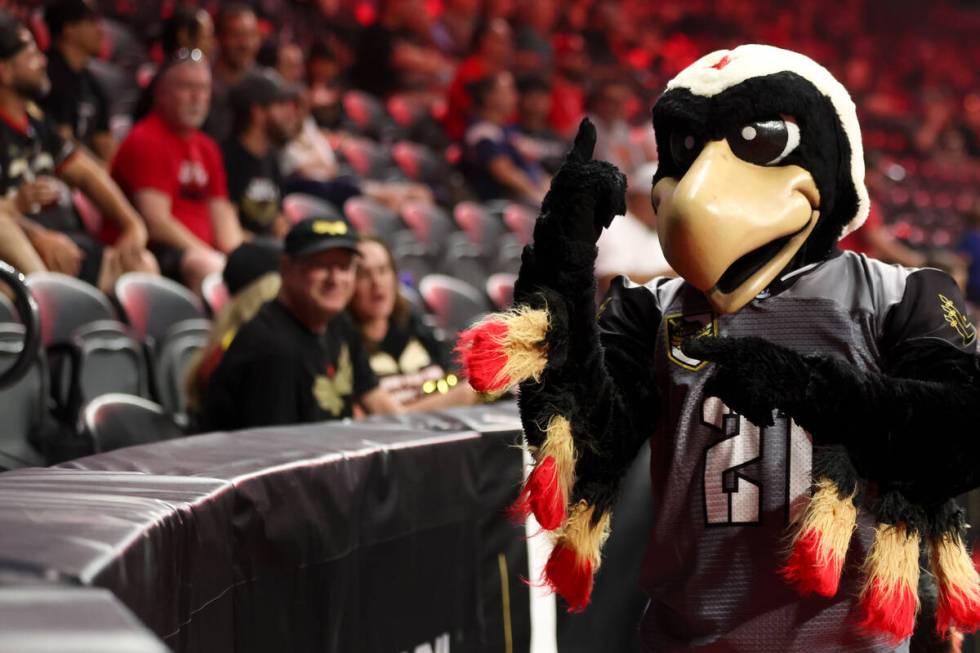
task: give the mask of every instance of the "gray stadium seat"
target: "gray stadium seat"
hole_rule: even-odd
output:
[[[27,373],[11,386],[0,390],[0,413],[3,417],[3,426],[0,430],[0,470],[4,470],[45,464],[42,441],[47,425],[47,400],[46,371],[43,358],[43,353],[39,352]],[[0,370],[9,368],[19,356],[24,346],[25,328],[21,325],[6,321],[0,324]]]
[[[422,279],[419,285],[420,292],[428,307],[435,317],[436,324],[452,336],[468,326],[490,308],[482,292],[461,280],[441,274],[431,274]]]
[[[109,394],[100,397],[87,405],[83,411],[82,426],[84,432],[93,441],[96,452],[105,452],[124,447],[150,443],[180,437],[183,433],[179,426],[168,416],[161,406],[143,398],[124,394]]]

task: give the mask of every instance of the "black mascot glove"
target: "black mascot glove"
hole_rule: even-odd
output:
[[[803,356],[791,350],[757,337],[730,338],[726,337],[689,338],[681,345],[685,354],[699,360],[712,362],[714,370],[705,387],[705,394],[718,397],[729,407],[759,426],[773,425],[773,409],[779,408],[790,413],[804,401],[808,380],[809,367]]]
[[[614,216],[625,213],[626,179],[622,172],[609,162],[592,160],[596,139],[596,129],[586,117],[581,123],[572,148],[552,181],[551,186],[542,203],[541,214],[535,229],[535,244],[539,247],[563,246],[561,242],[552,242],[555,238],[581,244],[594,245],[605,227],[609,226]]]

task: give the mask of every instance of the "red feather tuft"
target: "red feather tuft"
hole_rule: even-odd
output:
[[[553,550],[546,565],[544,580],[549,587],[563,597],[569,606],[568,612],[581,612],[586,608],[590,601],[593,582],[593,568],[591,560],[580,558],[575,551],[559,543]]]
[[[524,519],[533,512],[538,523],[546,530],[550,531],[559,527],[566,517],[566,501],[558,482],[556,461],[552,456],[548,456],[539,462],[529,476],[521,493],[509,511],[512,517],[519,520]]]
[[[963,591],[959,588],[940,585],[936,617],[936,624],[938,632],[943,636],[952,626],[964,633],[971,633],[977,631],[980,626],[980,603],[975,592]]]
[[[510,383],[510,377],[501,373],[508,361],[508,356],[503,346],[508,332],[508,324],[499,320],[490,320],[461,332],[455,350],[471,386],[479,392],[495,392],[505,389]]]
[[[780,572],[783,578],[796,587],[797,591],[803,595],[814,593],[826,597],[832,597],[837,593],[843,567],[844,558],[830,554],[821,555],[821,534],[812,528],[797,539],[786,563]]]
[[[865,632],[874,635],[887,635],[894,646],[912,634],[918,605],[915,592],[902,583],[887,587],[875,578],[862,596],[861,606],[863,615],[860,626]]]

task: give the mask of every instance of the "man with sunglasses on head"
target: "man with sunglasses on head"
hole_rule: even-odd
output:
[[[37,105],[51,91],[51,82],[46,72],[46,59],[27,28],[9,15],[0,12],[0,194],[5,215],[0,238],[0,257],[14,264],[25,274],[47,270],[75,276],[108,292],[120,274],[130,271],[157,271],[156,262],[146,249],[147,233],[140,217],[98,161],[72,141],[63,138],[55,124],[40,112]],[[112,247],[105,247],[88,233],[74,205],[69,187],[78,189],[99,209],[106,221],[116,229],[118,237]]]
[[[180,49],[160,70],[151,85],[152,107],[149,114],[135,125],[121,145],[112,165],[113,175],[146,219],[152,249],[157,256],[163,273],[197,291],[206,275],[223,270],[226,255],[242,243],[243,235],[235,210],[228,197],[222,156],[217,144],[200,129],[208,113],[211,94],[211,73],[207,60],[200,50]]]

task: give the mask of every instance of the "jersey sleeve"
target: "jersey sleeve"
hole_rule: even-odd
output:
[[[975,353],[977,349],[976,330],[968,314],[966,303],[961,292],[951,277],[945,273],[934,269],[922,269],[909,274],[902,300],[890,309],[884,321],[882,333],[882,352],[886,361],[891,361],[902,356],[911,345],[922,346],[933,344],[941,351],[949,347],[964,353]]]

